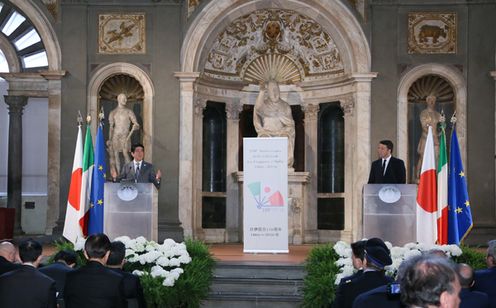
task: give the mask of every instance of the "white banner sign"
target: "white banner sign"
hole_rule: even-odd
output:
[[[244,183],[243,181],[244,252],[253,252],[288,253],[288,197],[287,138],[243,138],[243,147]]]

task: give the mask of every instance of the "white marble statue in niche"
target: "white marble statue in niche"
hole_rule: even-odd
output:
[[[107,145],[109,154],[110,168],[112,174],[115,170],[115,174],[119,173],[121,166],[119,153],[122,153],[126,164],[130,162],[130,157],[129,153],[131,148],[130,142],[133,132],[139,129],[140,126],[133,111],[126,106],[127,101],[127,97],[123,92],[117,96],[118,106],[111,111],[109,117],[109,140],[107,141]]]
[[[280,91],[278,83],[274,80],[269,80],[266,86],[265,82],[260,82],[260,91],[255,104],[253,118],[253,123],[257,133],[258,137],[288,137],[288,166],[290,169],[293,167],[294,157],[295,131],[295,124],[290,105],[285,101],[280,98]]]

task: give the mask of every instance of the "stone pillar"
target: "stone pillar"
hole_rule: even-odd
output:
[[[179,144],[179,190],[178,195],[179,219],[182,225],[184,232],[184,237],[193,237],[193,226],[194,202],[193,195],[194,187],[193,164],[193,129],[194,123],[193,119],[194,91],[194,83],[199,76],[199,72],[178,72],[174,74],[180,80],[180,121]]]
[[[15,208],[15,221],[14,234],[22,234],[21,221],[22,184],[22,115],[24,107],[27,103],[28,96],[22,96],[4,95],[5,102],[8,106],[9,112],[9,140],[8,145],[9,149],[8,154],[8,181],[7,190],[8,194],[7,203],[7,208]]]
[[[226,104],[227,128],[227,149],[232,149],[227,151],[226,178],[226,242],[239,242],[241,234],[240,229],[242,226],[241,222],[242,218],[239,196],[239,187],[234,175],[239,169],[238,162],[239,152],[238,154],[239,144],[239,115],[242,111],[243,106],[239,99],[234,99]]]
[[[307,204],[303,214],[304,227],[303,242],[306,243],[318,243],[317,214],[317,206],[318,198],[317,194],[318,190],[318,121],[319,105],[317,104],[306,104],[301,106],[305,114],[304,122],[305,136],[305,164],[306,170],[310,172],[310,181],[307,187],[308,196],[307,199]]]
[[[352,240],[352,231],[356,227],[353,225],[355,212],[355,207],[348,207],[347,205],[353,204],[353,179],[355,162],[354,153],[355,149],[357,148],[356,143],[349,141],[354,139],[356,135],[355,115],[354,111],[355,105],[355,101],[352,95],[350,95],[339,99],[340,105],[344,115],[345,145],[344,153],[345,161],[345,184],[344,182],[345,213],[344,230],[343,235],[347,236],[346,240]]]
[[[196,239],[205,240],[205,234],[202,225],[202,199],[203,195],[202,186],[202,178],[203,169],[202,171],[203,143],[203,113],[208,100],[202,97],[197,97],[194,101],[194,125],[193,123],[194,130],[193,139],[194,137],[193,154],[194,169],[193,172],[194,176],[193,205],[193,233]]]
[[[352,116],[353,135],[351,135],[351,141],[354,145],[351,155],[347,156],[354,165],[354,171],[352,177],[352,187],[350,196],[351,201],[346,203],[352,205],[352,241],[362,238],[363,229],[362,214],[362,195],[363,185],[367,183],[371,161],[371,145],[370,140],[371,118],[371,85],[372,79],[376,77],[378,73],[361,73],[352,75],[355,87],[354,106]]]
[[[61,86],[60,75],[57,80],[48,80],[48,147],[49,151],[48,160],[48,173],[47,220],[45,234],[51,235],[54,231],[57,233],[62,233],[66,207],[60,207],[60,165],[61,111]]]

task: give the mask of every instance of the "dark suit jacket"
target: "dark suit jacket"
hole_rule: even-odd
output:
[[[490,308],[496,308],[496,267],[492,268],[483,270],[479,270],[475,272],[474,277],[475,283],[473,289],[475,291],[479,291],[487,294],[489,298]]]
[[[115,308],[126,307],[126,303],[124,298],[122,281],[123,279],[122,275],[114,272],[97,262],[89,260],[88,264],[74,271],[67,273],[66,278],[66,284],[64,290],[64,300],[66,308],[76,307],[77,308]]]
[[[387,285],[384,285],[361,294],[357,297],[353,303],[353,308],[364,308],[362,307],[371,308],[399,308],[403,307],[400,300],[400,295],[388,295],[387,289]]]
[[[121,269],[115,268],[109,268],[113,271],[123,276],[123,289],[125,298],[130,299],[135,299],[138,307],[142,308],[146,307],[146,302],[144,298],[143,290],[138,276],[132,274]]]
[[[59,293],[57,298],[63,298],[63,292],[65,284],[66,274],[73,271],[73,269],[65,264],[61,262],[55,262],[55,263],[39,268],[39,271],[54,280],[56,284],[56,289]]]
[[[382,159],[379,159],[373,162],[371,168],[369,177],[368,184],[406,184],[406,171],[404,162],[400,159],[391,156],[390,160],[387,166],[385,174],[383,174],[382,167]]]
[[[340,285],[346,283],[347,283],[363,274],[363,269],[362,269],[360,270],[359,270],[355,273],[349,276],[342,278],[339,284]]]
[[[0,275],[1,275],[10,271],[21,268],[22,266],[23,265],[13,263],[4,258],[5,257],[0,256]]]
[[[119,182],[123,180],[130,181],[135,181],[139,183],[153,183],[157,189],[160,187],[160,182],[156,180],[156,173],[152,164],[147,162],[143,160],[140,169],[139,174],[136,178],[135,169],[135,163],[133,159],[132,161],[128,163],[123,166],[119,175],[117,179]]]
[[[458,307],[463,308],[488,308],[489,306],[489,302],[488,295],[484,293],[477,291],[470,291],[472,290],[466,288],[462,288],[460,293],[459,296],[461,300],[460,306]]]
[[[19,269],[6,273],[0,276],[0,307],[5,308],[16,308],[21,307],[38,308],[47,307],[52,308],[56,307],[56,294],[55,283],[52,279],[41,273],[34,267],[27,265],[22,265]]]
[[[334,308],[351,308],[355,299],[361,294],[368,291],[383,285],[386,285],[393,280],[382,272],[376,271],[367,271],[358,277],[348,282],[338,286],[335,299],[332,306]]]

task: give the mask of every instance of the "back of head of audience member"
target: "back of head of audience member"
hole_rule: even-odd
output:
[[[73,267],[76,265],[77,261],[77,256],[75,252],[68,250],[62,250],[58,252],[57,252],[55,256],[54,257],[54,261],[57,262],[62,262],[71,267]]]
[[[462,263],[456,265],[457,272],[461,287],[464,288],[469,288],[473,286],[474,282],[474,272],[472,268],[467,264]]]
[[[42,245],[38,242],[34,240],[30,239],[29,239],[22,241],[19,245],[19,254],[20,258],[23,263],[31,263],[37,267],[38,266],[40,261],[41,261],[42,249]]]
[[[0,256],[5,258],[6,260],[10,262],[14,262],[16,257],[16,250],[15,246],[11,243],[7,241],[5,241],[0,243]]]
[[[488,246],[486,259],[486,263],[488,268],[496,267],[496,240],[492,240],[488,242]]]
[[[365,255],[365,247],[366,241],[364,240],[360,240],[362,241],[358,241],[351,244],[352,254],[352,260],[354,268],[359,269],[363,268],[363,264]]]
[[[110,255],[107,261],[107,266],[111,267],[120,268],[122,267],[124,263],[125,253],[126,248],[124,244],[119,241],[115,241],[111,243]]]
[[[87,239],[85,243],[85,255],[88,259],[93,261],[97,261],[103,264],[105,264],[107,260],[108,256],[110,252],[111,243],[108,237],[105,234],[102,233],[98,234],[90,235]]]
[[[380,270],[384,270],[384,267],[392,264],[392,260],[390,256],[390,251],[382,240],[378,238],[372,238],[367,240],[365,244],[365,266],[370,269]]]
[[[437,248],[433,248],[423,253],[423,254],[431,256],[434,256],[446,258],[448,257],[446,253],[442,250]]]
[[[453,264],[449,259],[430,255],[420,255],[412,258],[401,279],[401,301],[407,307],[443,307],[450,308],[459,306],[460,302],[459,294],[460,290],[460,284]]]

